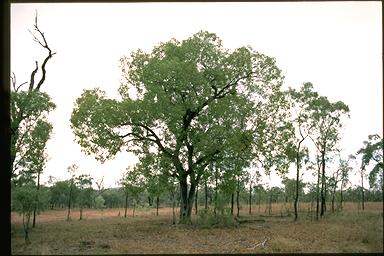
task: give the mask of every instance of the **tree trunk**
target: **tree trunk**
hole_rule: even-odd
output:
[[[237,217],[239,217],[240,206],[239,203],[239,190],[238,188],[236,192],[236,196],[237,210]]]
[[[83,206],[84,205],[81,205],[80,210],[80,215],[79,220],[82,220]]]
[[[70,188],[70,190],[68,202],[68,206],[67,221],[71,220],[70,219],[70,215],[71,205],[72,191],[73,185],[73,181],[71,181]]]
[[[363,170],[361,173],[361,185],[362,199],[362,209],[364,212],[364,192],[363,177]]]
[[[135,213],[136,203],[135,201],[133,207],[132,217],[134,217]]]
[[[320,166],[318,166],[318,177],[317,181],[316,196],[316,220],[320,219],[319,218],[319,191],[320,175]]]
[[[294,221],[297,221],[298,217],[298,213],[296,212],[298,212],[297,208],[299,193],[299,155],[297,152],[297,164],[296,181],[296,191],[294,203],[294,212],[295,216]]]
[[[270,194],[269,201],[268,209],[269,213],[270,216],[272,212],[272,194]]]
[[[30,213],[23,213],[23,224],[25,236],[25,242],[26,244],[30,244],[29,235],[29,227],[30,217]],[[25,218],[27,218],[27,222],[25,224]]]
[[[159,202],[159,196],[157,196],[156,199],[156,216],[158,216]]]
[[[35,226],[36,218],[37,204],[39,199],[38,195],[39,197],[40,181],[40,171],[38,171],[37,182],[37,192],[35,202],[33,214],[33,223],[32,228],[36,227]]]
[[[126,219],[127,215],[128,201],[128,194],[127,191],[125,195],[126,195],[125,202],[125,211],[124,216]]]
[[[343,185],[344,185],[342,180],[341,184],[340,193],[340,208],[342,211],[343,207]]]
[[[322,217],[324,215],[325,211],[325,184],[326,186],[325,181],[325,152],[322,152],[322,156],[321,154],[322,160],[321,158],[322,164],[322,173],[321,196],[321,208],[320,217]]]
[[[338,180],[338,178],[339,174],[337,170],[336,175],[336,177],[334,182],[335,182],[332,193],[331,206],[332,214],[334,211],[334,206],[335,196]]]
[[[252,213],[252,183],[250,183],[249,190],[249,215],[253,214]]]
[[[198,188],[199,188],[197,184],[196,188],[195,199],[195,215],[197,215],[198,211]]]
[[[152,206],[152,200],[150,196],[148,196],[148,205],[151,206]]]
[[[334,212],[334,204],[336,189],[336,184],[337,184],[336,182],[332,192],[331,206],[331,210],[333,214]]]
[[[191,214],[193,203],[194,196],[195,192],[195,187],[196,189],[194,182],[191,182],[190,188],[188,192],[187,176],[180,178],[180,191],[181,195],[180,216],[180,223],[189,224],[191,223]]]
[[[215,175],[215,189],[214,204],[214,215],[218,214],[217,213],[217,204],[218,192],[217,194],[218,186],[218,181],[217,172]],[[216,170],[215,171],[216,173]]]
[[[297,221],[298,217],[298,208],[297,203],[298,205],[299,191],[299,181],[300,175],[299,177],[300,169],[300,147],[305,138],[302,135],[302,138],[300,142],[299,142],[297,146],[296,159],[296,169],[297,167],[296,174],[296,191],[294,202],[294,210],[295,216],[294,221]],[[301,131],[300,129],[300,133],[301,135]]]
[[[231,193],[231,215],[233,215],[234,201],[234,193]]]
[[[209,209],[208,208],[208,192],[207,179],[205,179],[205,210]]]

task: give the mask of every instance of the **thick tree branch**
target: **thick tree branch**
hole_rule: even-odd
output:
[[[141,140],[145,140],[153,142],[158,146],[160,150],[168,156],[171,157],[173,156],[170,151],[169,149],[165,148],[166,147],[162,144],[160,139],[154,131],[149,127],[148,126],[141,123],[129,122],[127,122],[123,124],[125,125],[136,126],[144,128],[146,131],[150,133],[150,135],[146,137],[144,136],[142,136],[136,133],[129,133],[119,137],[135,136],[139,139]],[[149,138],[149,136],[153,137],[154,139]]]
[[[200,164],[204,163],[204,162],[208,163],[211,158],[221,152],[221,151],[217,149],[211,153],[201,157],[198,159],[196,161],[193,165],[194,168]]]
[[[38,70],[38,63],[39,62],[35,61],[35,66],[36,64],[35,70],[32,71],[30,80],[29,91],[32,91],[34,86],[34,82],[35,76]]]

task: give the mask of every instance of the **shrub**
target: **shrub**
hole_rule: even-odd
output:
[[[220,211],[219,210],[216,214],[211,210],[206,210],[204,209],[199,212],[197,220],[197,225],[203,228],[222,227],[236,227],[239,225],[238,224],[234,218],[230,213],[228,210]]]

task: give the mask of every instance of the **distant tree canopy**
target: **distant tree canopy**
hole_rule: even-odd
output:
[[[367,136],[369,140],[363,142],[364,146],[357,153],[362,155],[362,159],[361,168],[364,169],[372,162],[374,163],[374,167],[372,169],[369,174],[369,181],[370,187],[379,190],[383,191],[384,182],[383,179],[383,168],[384,170],[383,157],[384,143],[382,138],[377,134]]]
[[[162,170],[178,178],[181,191],[181,221],[189,221],[196,186],[209,163],[241,155],[246,162],[254,149],[255,127],[269,126],[274,129],[272,117],[268,123],[257,123],[257,114],[263,112],[263,106],[268,106],[271,99],[278,100],[282,81],[281,71],[276,67],[274,59],[253,50],[249,47],[242,47],[231,51],[223,48],[221,41],[215,34],[201,31],[181,42],[173,39],[156,47],[149,54],[139,50],[126,57],[121,58],[121,67],[124,79],[119,89],[121,100],[109,99],[101,89],[85,90],[77,101],[71,117],[71,125],[78,142],[86,154],[94,154],[97,159],[104,161],[111,158],[122,149],[132,151],[141,157],[151,154],[170,164],[173,168]],[[266,150],[260,152],[276,152]],[[277,112],[278,106],[273,105]]]

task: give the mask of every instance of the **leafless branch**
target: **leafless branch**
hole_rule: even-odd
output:
[[[22,86],[27,83],[27,81],[22,83],[18,86],[16,87],[17,82],[16,80],[16,76],[14,72],[12,72],[11,80],[13,88],[15,92],[19,92],[18,91],[21,87]]]
[[[39,62],[35,61],[35,66],[36,64],[35,70],[32,71],[31,76],[29,88],[29,91],[32,91],[33,89],[34,83],[34,79],[36,74],[38,70],[38,63]]]
[[[37,13],[36,11],[35,19],[34,30],[37,31],[40,36],[41,36],[42,40],[38,39],[36,35],[34,35],[29,29],[29,31],[33,37],[35,42],[39,43],[42,47],[48,50],[48,54],[46,58],[44,60],[42,65],[41,66],[42,72],[42,76],[37,85],[35,88],[33,88],[34,84],[34,77],[38,69],[38,64],[36,60],[36,69],[32,72],[31,77],[31,81],[30,85],[29,90],[35,90],[35,91],[39,90],[41,86],[44,82],[46,77],[46,65],[48,61],[52,56],[56,54],[56,52],[52,52],[49,46],[48,45],[47,41],[43,32],[39,29],[37,21]]]

